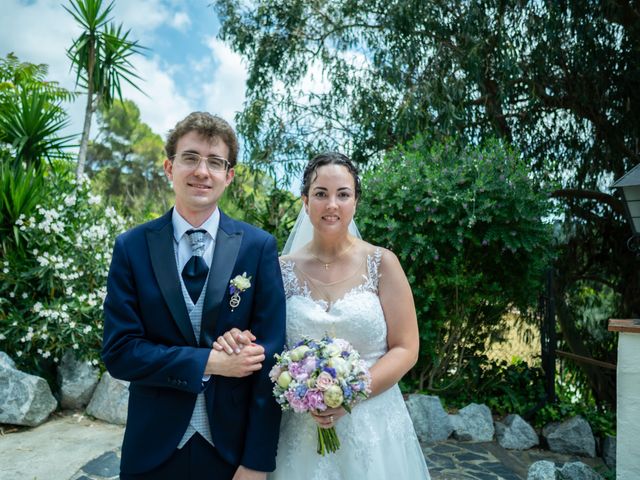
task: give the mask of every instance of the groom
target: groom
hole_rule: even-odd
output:
[[[275,239],[261,230],[225,216],[217,206],[222,194],[233,179],[238,150],[236,134],[226,121],[207,113],[194,112],[178,123],[167,138],[164,169],[175,191],[175,207],[160,218],[131,229],[116,239],[108,278],[102,358],[113,377],[130,381],[128,415],[122,450],[120,479],[210,479],[241,480],[266,479],[266,472],[274,469],[281,411],[272,396],[269,376],[274,354],[282,350],[284,343],[285,302]],[[216,338],[234,327],[254,333],[256,342],[231,355],[211,348]]]

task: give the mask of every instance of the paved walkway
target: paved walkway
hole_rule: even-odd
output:
[[[41,426],[29,429],[5,427],[9,432],[0,435],[0,480],[117,480],[119,468],[119,449],[124,428],[90,419],[82,414],[58,414]],[[549,451],[533,449],[522,452],[502,449],[496,442],[480,443],[468,443],[449,440],[433,445],[424,445],[423,449],[433,480],[526,480],[529,466],[537,460],[550,460],[560,464],[575,461],[583,461],[601,472],[607,471],[601,460],[555,454]]]

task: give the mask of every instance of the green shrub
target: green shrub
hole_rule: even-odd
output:
[[[491,142],[478,146],[461,146],[451,143],[433,145],[419,137],[408,145],[389,152],[383,161],[363,174],[364,194],[358,210],[358,224],[365,239],[395,251],[405,269],[414,294],[420,330],[421,347],[418,363],[407,380],[415,382],[416,388],[436,391],[456,387],[462,391],[467,387],[456,380],[471,363],[473,358],[483,353],[486,339],[498,334],[506,312],[515,312],[522,316],[528,315],[536,304],[541,287],[542,274],[549,261],[551,230],[542,219],[549,215],[550,204],[545,193],[536,188],[528,174],[525,161],[512,150],[497,142]]]
[[[501,415],[516,413],[522,416],[527,416],[541,403],[545,396],[544,383],[544,372],[541,368],[529,366],[526,362],[519,360],[508,363],[504,361],[490,362],[486,356],[480,355],[468,359],[466,367],[455,380],[458,384],[444,392],[442,397],[448,407],[462,408],[471,403],[478,403],[487,405],[494,414]]]
[[[76,185],[70,165],[56,165],[62,171],[43,187],[42,203],[36,206],[32,216],[21,215],[15,223],[25,241],[20,246],[16,245],[6,251],[0,275],[0,349],[8,353],[21,368],[38,373],[51,369],[66,350],[71,349],[79,356],[98,364],[102,335],[102,305],[106,290],[106,281],[113,243],[116,235],[125,229],[124,220],[110,207],[104,207],[100,198],[92,193],[92,187],[88,180]]]

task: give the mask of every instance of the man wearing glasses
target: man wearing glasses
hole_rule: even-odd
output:
[[[241,480],[266,479],[266,472],[274,469],[281,411],[273,398],[268,373],[274,363],[273,355],[283,349],[285,302],[275,239],[264,231],[227,217],[216,205],[233,178],[238,152],[237,135],[226,121],[207,113],[194,112],[178,123],[167,138],[164,170],[175,191],[175,207],[160,218],[134,228],[116,238],[107,287],[103,350],[104,364],[114,377],[131,382],[127,424],[122,448],[121,479],[210,479]],[[215,339],[235,326],[256,342],[231,355],[211,348]]]

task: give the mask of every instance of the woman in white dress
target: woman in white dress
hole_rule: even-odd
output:
[[[351,414],[340,408],[321,411],[311,415],[288,412],[283,414],[275,471],[267,476],[274,480],[389,480],[417,480],[430,478],[422,452],[397,383],[416,362],[419,345],[419,335],[412,293],[404,272],[396,256],[389,250],[369,244],[349,232],[360,194],[360,184],[356,168],[347,157],[339,153],[329,152],[314,157],[305,168],[302,189],[303,213],[287,245],[294,244],[292,252],[280,258],[287,300],[287,344],[292,345],[303,337],[320,338],[326,334],[349,341],[369,365],[372,380],[370,397],[354,407]],[[317,439],[316,426],[323,428],[335,427],[341,444],[339,451],[322,456],[316,453]],[[219,338],[216,348],[236,349],[239,332],[232,331]],[[299,237],[304,236],[305,214],[310,222],[310,240],[299,247]]]

